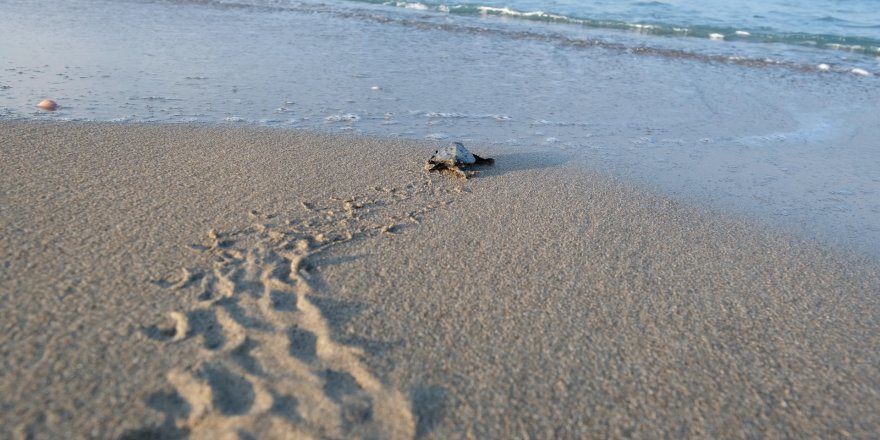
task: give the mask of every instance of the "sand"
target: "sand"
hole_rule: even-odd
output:
[[[1,122],[0,137],[0,438],[439,438],[876,437],[880,432],[880,266],[875,260],[680,202],[619,180],[563,157],[471,146],[476,152],[494,157],[497,164],[467,182],[424,173],[421,168],[433,145],[253,128],[184,126]]]

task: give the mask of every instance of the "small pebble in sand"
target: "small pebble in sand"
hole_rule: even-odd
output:
[[[58,106],[56,102],[50,99],[45,99],[41,101],[37,104],[38,108],[49,111],[53,111],[57,109]]]

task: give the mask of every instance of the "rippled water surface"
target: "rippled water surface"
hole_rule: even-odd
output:
[[[541,21],[598,28],[626,30],[650,35],[748,42],[753,44],[770,43],[847,51],[870,56],[880,56],[880,10],[874,0],[808,0],[804,1],[776,0],[741,0],[735,1],[705,0],[634,1],[600,0],[487,0],[478,2],[358,0],[353,1],[460,15],[495,15],[524,20]]]

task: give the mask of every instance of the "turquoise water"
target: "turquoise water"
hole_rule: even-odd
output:
[[[351,0],[361,2],[461,15],[494,15],[526,20],[545,21],[597,28],[625,30],[649,35],[700,38],[757,43],[776,43],[848,51],[873,56],[880,55],[880,6],[875,0],[814,0],[800,1],[778,0],[746,0],[734,1],[712,0],[624,1],[592,0],[488,0],[477,2]]]

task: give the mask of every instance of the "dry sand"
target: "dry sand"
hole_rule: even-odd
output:
[[[878,437],[880,431],[880,271],[877,262],[796,239],[647,192],[556,156],[475,149],[496,158],[496,165],[467,182],[421,172],[431,146],[258,129],[179,126],[3,123],[0,131],[0,438],[437,438]]]

